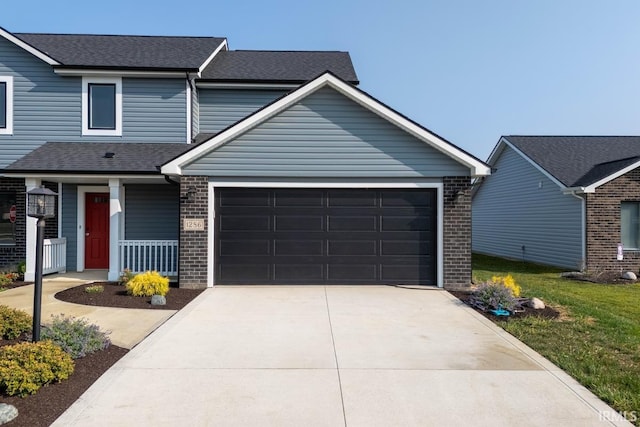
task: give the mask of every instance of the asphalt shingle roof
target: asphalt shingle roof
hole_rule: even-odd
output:
[[[103,173],[159,174],[161,165],[193,147],[183,143],[100,143],[78,142],[48,142],[8,166],[5,170],[13,172],[88,173],[92,174]],[[113,153],[113,158],[107,158],[106,153]]]
[[[15,36],[51,57],[65,66],[74,67],[132,68],[141,69],[198,69],[225,39],[213,37],[136,36],[122,35],[45,34],[33,33],[14,33]]]
[[[503,137],[567,187],[588,186],[640,160],[640,136],[506,136]]]
[[[312,79],[326,71],[330,71],[347,82],[358,84],[358,79],[348,52],[332,51],[271,51],[237,50],[235,51],[220,51],[202,73],[202,80],[223,81],[250,81],[265,82],[272,81],[302,83]]]

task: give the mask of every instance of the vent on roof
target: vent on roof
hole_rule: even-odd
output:
[[[104,158],[110,159],[114,157],[115,155],[115,153],[111,152],[106,152],[104,156]]]

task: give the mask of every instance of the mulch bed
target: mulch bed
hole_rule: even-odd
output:
[[[532,316],[549,319],[556,319],[560,318],[560,313],[556,310],[548,306],[543,309],[534,309],[530,307],[523,307],[521,311],[517,311],[508,316],[497,316],[489,312],[483,311],[470,305],[470,298],[471,294],[469,292],[461,291],[449,291],[450,293],[469,306],[492,321],[508,321],[511,319],[515,319]]]
[[[151,297],[138,297],[127,295],[125,287],[115,282],[95,282],[97,283],[86,284],[71,288],[57,293],[54,297],[62,301],[84,305],[125,308],[179,310],[201,293],[204,289],[188,289],[171,287],[166,297],[167,305],[151,305]],[[84,290],[87,286],[103,285],[104,289],[103,293],[89,293]]]
[[[6,403],[15,406],[18,410],[18,417],[9,423],[3,425],[10,427],[30,427],[49,426],[91,386],[103,373],[128,352],[127,349],[111,345],[107,349],[90,354],[80,359],[76,359],[74,372],[67,380],[42,387],[37,393],[24,398],[0,394],[0,403]],[[24,336],[19,340],[0,340],[0,346],[14,344],[26,340]]]
[[[33,282],[15,281],[10,284],[1,286],[0,288],[3,290],[6,290],[15,288],[19,287],[33,284]]]
[[[48,385],[40,389],[36,394],[22,398],[14,396],[10,397],[0,393],[0,402],[14,405],[19,411],[18,418],[4,425],[11,427],[30,427],[49,426],[89,388],[102,374],[127,353],[127,349],[111,345],[105,350],[96,352],[75,360],[75,370],[68,380]],[[126,308],[161,309],[179,310],[201,293],[204,289],[184,289],[172,287],[167,295],[167,304],[163,306],[154,306],[150,304],[150,298],[129,296],[123,286],[113,282],[103,282],[81,285],[58,293],[54,296],[63,301],[80,304],[98,306]],[[104,292],[95,294],[85,292],[85,287],[98,284],[104,286]],[[12,340],[0,340],[0,346],[15,344],[29,339],[23,335],[20,339]],[[14,282],[9,288],[31,284],[23,282]]]
[[[594,273],[590,274],[577,272],[573,273],[566,273],[561,276],[568,279],[569,279],[594,283],[609,284],[631,284],[640,282],[640,280],[635,280],[623,279],[621,276],[623,272],[605,271],[606,272]]]

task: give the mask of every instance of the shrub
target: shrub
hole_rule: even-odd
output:
[[[0,348],[0,388],[8,395],[18,395],[22,397],[33,394],[43,386],[55,381],[59,382],[66,379],[73,373],[74,365],[73,359],[59,347],[50,341],[41,341],[36,343],[21,343]]]
[[[521,292],[521,288],[516,283],[513,277],[509,273],[506,277],[498,276],[493,276],[491,280],[493,283],[500,284],[512,291],[513,296],[517,298],[520,297]]]
[[[32,327],[32,318],[30,315],[23,311],[4,306],[0,306],[0,338],[5,339],[17,339],[22,333],[30,331]]]
[[[101,285],[91,285],[93,286],[89,286],[85,287],[85,292],[90,294],[101,293],[104,291],[104,287]]]
[[[135,275],[126,285],[127,291],[130,295],[139,296],[145,296],[160,295],[165,296],[169,290],[169,279],[160,275],[157,271],[148,271],[146,272]]]
[[[17,272],[20,276],[24,277],[24,275],[26,271],[26,261],[20,261],[17,266]]]
[[[123,270],[119,277],[118,282],[121,285],[126,285],[135,275],[129,268]]]
[[[512,311],[517,307],[518,303],[517,299],[515,298],[511,289],[506,287],[500,283],[490,282],[482,284],[476,289],[473,292],[470,298],[471,305],[485,311],[502,309]]]
[[[0,286],[5,286],[10,284],[17,280],[19,276],[17,273],[11,272],[0,272]]]
[[[101,331],[97,325],[93,324],[89,324],[87,320],[61,316],[53,316],[53,320],[51,324],[43,327],[41,331],[41,335],[43,339],[49,339],[59,346],[74,359],[80,358],[96,351],[105,349],[111,344],[106,332]]]

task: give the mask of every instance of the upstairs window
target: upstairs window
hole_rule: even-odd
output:
[[[640,202],[621,202],[621,239],[624,249],[640,249]]]
[[[121,78],[89,78],[85,77],[83,80],[83,103],[82,107],[83,120],[83,135],[113,135],[118,136],[122,135],[122,99]]]
[[[9,135],[13,133],[13,77],[9,76],[0,76],[0,135]]]

